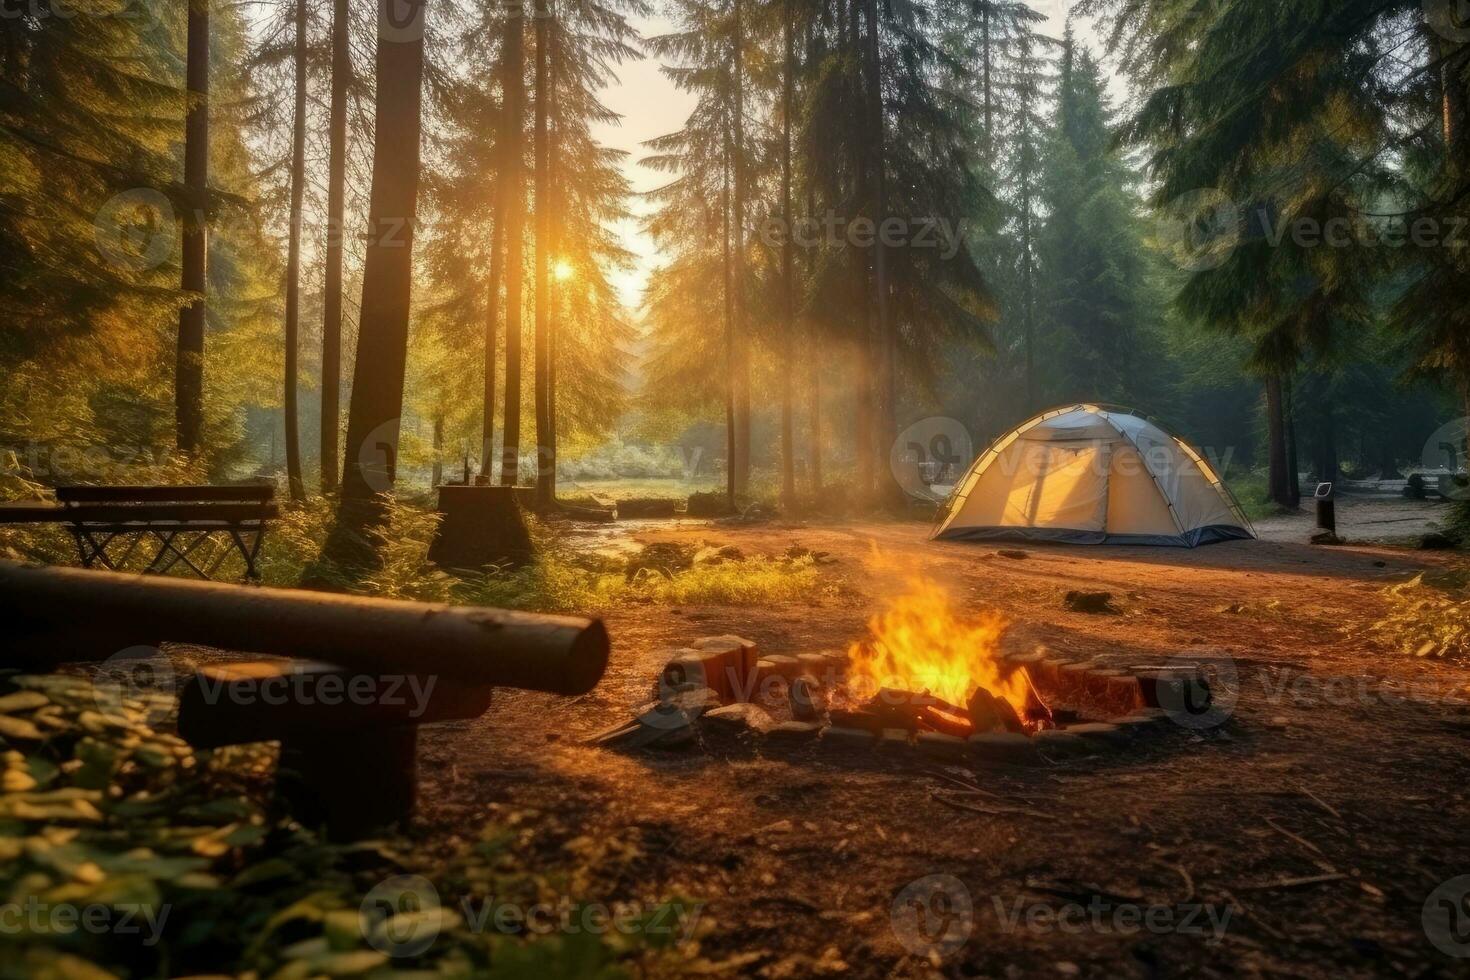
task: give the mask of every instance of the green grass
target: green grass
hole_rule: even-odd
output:
[[[559,496],[571,499],[590,494],[606,500],[641,499],[685,499],[693,493],[722,489],[723,482],[713,477],[694,480],[647,478],[624,478],[609,480],[559,480]]]
[[[1262,520],[1290,512],[1267,499],[1268,478],[1264,472],[1253,471],[1243,473],[1227,478],[1225,482],[1235,496],[1246,516],[1252,521]]]
[[[543,550],[532,564],[521,569],[490,574],[461,584],[456,594],[458,601],[531,611],[595,613],[638,604],[752,606],[784,602],[810,601],[816,595],[830,593],[832,586],[824,586],[817,568],[810,559],[785,560],[756,557],[714,565],[702,565],[668,576],[653,574],[628,579],[619,568],[590,566],[582,557],[556,546]]]
[[[1382,592],[1388,603],[1388,613],[1368,629],[1369,636],[1405,653],[1421,657],[1443,658],[1463,661],[1470,657],[1470,584],[1464,571],[1421,573],[1407,582],[1388,587]]]
[[[283,507],[280,519],[270,526],[258,563],[264,585],[295,588],[309,569],[317,580],[342,591],[405,600],[485,605],[534,611],[595,613],[633,604],[750,606],[807,599],[823,589],[820,573],[810,560],[755,557],[718,564],[702,564],[669,577],[658,575],[625,578],[623,561],[574,549],[547,527],[531,520],[537,556],[526,567],[487,568],[482,574],[463,577],[449,575],[429,561],[428,552],[439,521],[438,514],[417,503],[388,499],[385,525],[376,533],[379,564],[365,574],[352,574],[324,563],[321,554],[334,518],[333,502],[317,497],[303,505]],[[75,563],[74,545],[59,525],[0,528],[0,554],[55,564]]]

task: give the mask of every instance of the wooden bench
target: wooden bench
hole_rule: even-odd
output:
[[[76,543],[82,566],[126,571],[136,557],[143,573],[162,574],[180,566],[202,579],[210,580],[232,554],[243,559],[246,579],[258,580],[257,560],[267,523],[279,516],[272,484],[256,483],[233,486],[65,486],[55,489],[56,502],[23,502],[0,505],[0,524],[60,523],[67,528]]]

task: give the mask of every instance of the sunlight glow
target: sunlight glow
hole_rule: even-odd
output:
[[[564,259],[559,259],[553,264],[552,273],[555,280],[559,282],[563,282],[572,278],[575,273],[575,271],[571,263]]]

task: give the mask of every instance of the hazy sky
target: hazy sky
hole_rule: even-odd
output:
[[[646,59],[623,65],[618,72],[618,83],[609,87],[603,94],[605,104],[623,117],[620,125],[595,127],[593,136],[606,145],[630,153],[624,169],[636,193],[647,192],[668,181],[669,175],[655,172],[637,163],[648,153],[641,145],[646,140],[679,130],[694,106],[694,96],[680,91],[660,72],[656,60]],[[622,222],[619,231],[626,247],[639,257],[635,268],[615,278],[624,303],[632,310],[638,306],[649,271],[656,263],[653,241],[641,232],[639,221]],[[671,32],[671,25],[662,15],[638,19],[637,25],[644,38]],[[649,209],[646,199],[636,197],[630,204],[635,214],[644,215]]]
[[[623,117],[619,125],[595,127],[594,136],[606,145],[629,152],[625,169],[635,192],[646,192],[667,181],[669,177],[638,165],[647,152],[641,145],[645,140],[679,130],[693,107],[694,96],[679,91],[659,70],[656,61],[648,59],[625,64],[618,72],[618,81],[603,92],[604,103]],[[627,221],[618,228],[626,247],[639,257],[634,268],[614,278],[623,300],[630,309],[637,309],[649,272],[659,261],[652,241],[642,233],[638,221]],[[1060,36],[1069,0],[1030,0],[1032,8],[1049,16],[1049,31]],[[644,37],[670,32],[672,26],[661,13],[634,21]],[[648,211],[646,199],[635,198],[631,207],[637,215]],[[1092,33],[1079,23],[1079,34],[1090,43]]]

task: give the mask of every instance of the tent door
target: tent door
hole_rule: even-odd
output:
[[[1102,532],[1107,526],[1110,446],[1097,444],[1071,445],[1052,443],[1033,443],[1027,447],[1028,464],[1035,476],[1022,493],[1013,496],[1014,510],[1007,515],[1007,522],[1029,527],[1062,528],[1081,531]]]

